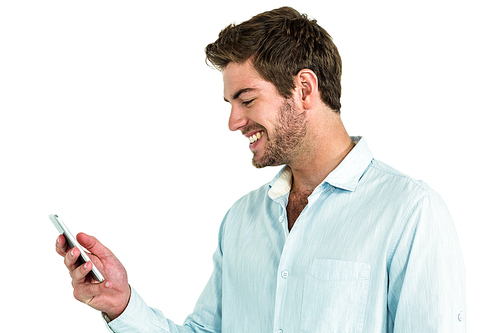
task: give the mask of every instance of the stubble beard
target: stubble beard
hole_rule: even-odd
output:
[[[280,109],[277,123],[275,126],[275,133],[273,138],[270,138],[266,129],[267,142],[262,157],[258,158],[255,152],[251,163],[257,168],[263,168],[267,166],[277,166],[291,163],[294,157],[298,155],[304,148],[305,136],[307,132],[307,122],[305,112],[298,113],[292,99],[285,99]]]

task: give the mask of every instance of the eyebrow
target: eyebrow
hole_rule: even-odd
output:
[[[232,96],[232,100],[233,100],[237,99],[240,95],[246,92],[257,90],[256,88],[244,88],[239,90]],[[224,96],[224,101],[229,102],[225,97]]]

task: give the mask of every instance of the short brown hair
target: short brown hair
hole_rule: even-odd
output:
[[[251,58],[254,66],[263,79],[274,84],[281,95],[286,98],[291,97],[292,91],[295,87],[294,78],[300,70],[307,68],[315,72],[318,78],[318,87],[322,101],[336,112],[340,112],[341,78],[341,59],[337,49],[329,34],[313,20],[289,7],[284,7],[259,14],[244,22],[237,25],[231,24],[221,31],[217,40],[205,48],[207,60],[216,68],[222,72],[229,62],[242,63]]]

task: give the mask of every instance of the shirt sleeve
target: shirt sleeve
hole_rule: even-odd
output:
[[[129,303],[124,312],[116,319],[108,323],[108,327],[111,332],[120,333],[142,332],[146,333],[153,332],[185,332],[179,330],[173,322],[165,318],[161,312],[161,311],[148,307],[144,301],[135,290],[134,288],[131,288],[131,295]]]
[[[187,317],[183,325],[177,325],[163,315],[161,311],[149,307],[132,287],[131,297],[128,305],[124,312],[116,319],[108,323],[108,328],[115,333],[156,333],[160,332],[173,333],[221,333],[221,321],[222,273],[222,236],[224,228],[224,221],[220,227],[219,238],[219,245],[213,256],[214,268],[212,275],[205,288],[199,298],[193,313]]]
[[[213,256],[213,260],[214,268],[211,276],[207,284],[199,298],[192,314],[187,317],[184,323],[185,326],[191,328],[193,332],[206,333],[220,333],[222,330],[222,290],[223,254],[223,243],[227,213],[226,216],[221,224],[219,231],[218,246]]]
[[[408,209],[393,242],[392,257],[389,261],[389,277],[388,300],[389,317],[388,324],[390,331],[395,333],[406,332],[465,332],[465,273],[463,259],[454,225],[450,215],[441,197],[434,192],[429,191],[415,201]]]

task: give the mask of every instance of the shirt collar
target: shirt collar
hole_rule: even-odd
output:
[[[292,172],[290,166],[284,166],[281,170],[269,184],[270,188],[268,195],[273,200],[288,193],[291,189],[292,177]]]
[[[373,159],[373,156],[367,145],[366,140],[360,136],[355,137],[351,137],[351,139],[355,144],[354,148],[349,153],[335,169],[326,177],[324,181],[335,187],[344,189],[350,191],[354,191],[365,171]]]
[[[374,157],[368,147],[364,138],[360,136],[351,137],[351,139],[356,145],[335,169],[327,176],[323,182],[335,187],[344,189],[350,191],[354,191],[359,181]],[[291,189],[292,177],[292,172],[290,166],[285,166],[275,177],[269,184],[270,188],[268,195],[273,200],[288,193]]]

